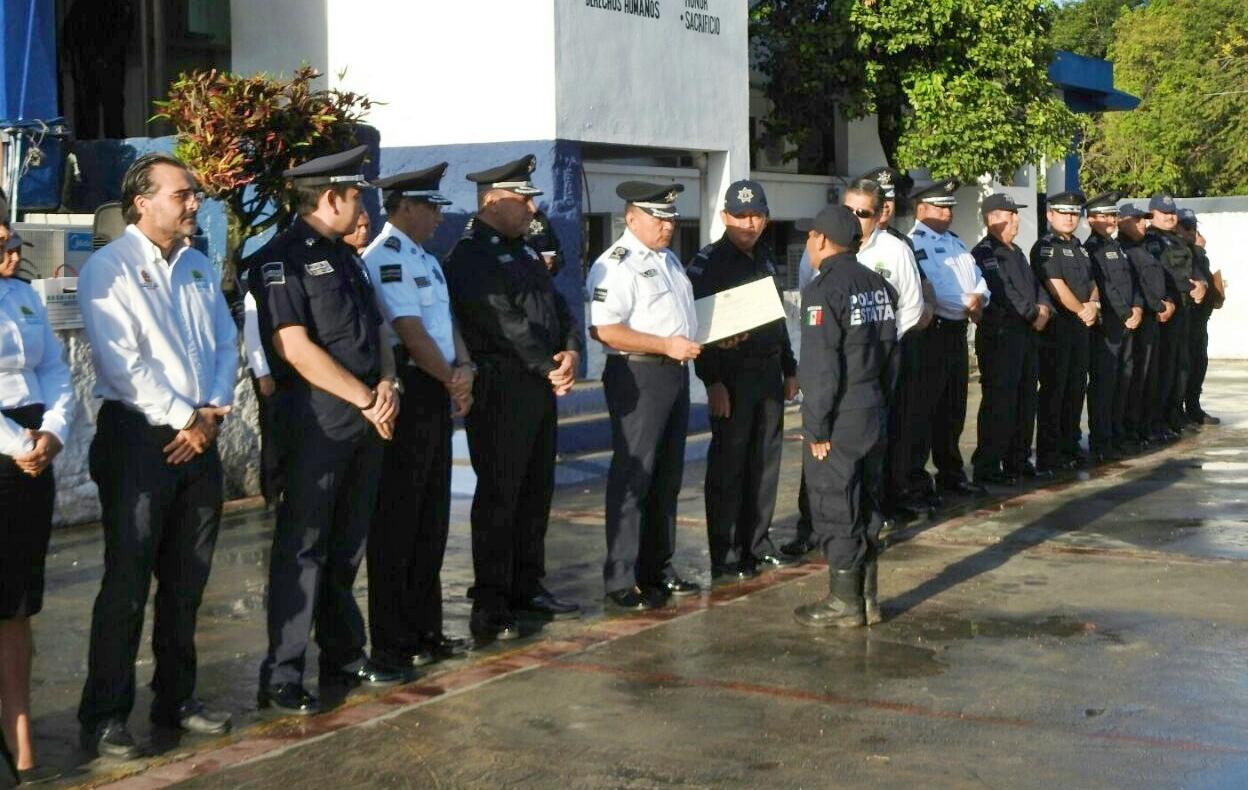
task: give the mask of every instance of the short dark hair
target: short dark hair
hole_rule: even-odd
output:
[[[396,190],[384,191],[383,207],[387,215],[392,215],[398,210],[405,197],[400,190]]]
[[[322,194],[328,191],[333,191],[341,198],[345,198],[348,191],[355,184],[341,184],[319,183],[321,184],[303,185],[295,184],[293,191],[292,208],[297,215],[302,216],[313,213],[316,209]]]
[[[878,211],[881,207],[884,199],[883,189],[876,181],[864,178],[859,178],[850,182],[846,189],[846,194],[855,193],[866,195],[872,198],[873,202],[873,209]]]
[[[134,224],[141,218],[135,204],[135,199],[140,196],[150,196],[155,190],[151,172],[158,165],[171,165],[188,171],[186,164],[172,155],[158,153],[149,153],[140,157],[131,164],[123,177],[121,200],[124,218],[127,224]]]

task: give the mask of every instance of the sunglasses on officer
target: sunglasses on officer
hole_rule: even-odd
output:
[[[876,212],[872,210],[863,208],[853,208],[852,211],[858,218],[867,219],[874,217]]]

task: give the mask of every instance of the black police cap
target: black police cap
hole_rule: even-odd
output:
[[[1080,191],[1065,191],[1047,197],[1047,208],[1058,213],[1069,214],[1081,214],[1086,200],[1085,196]]]
[[[759,182],[751,179],[744,179],[733,182],[728,188],[725,194],[724,210],[733,215],[754,212],[765,214],[769,213],[765,191]]]
[[[536,157],[531,154],[489,169],[467,174],[466,179],[477,184],[479,190],[499,189],[513,192],[520,195],[529,197],[543,195],[542,191],[534,186],[531,181],[531,175],[536,167]]]
[[[1198,224],[1196,213],[1191,209],[1184,208],[1178,211],[1178,219],[1179,225],[1189,229],[1193,229],[1197,228]]]
[[[401,173],[385,177],[374,182],[388,197],[396,193],[405,198],[437,205],[449,205],[453,202],[439,192],[440,182],[448,166],[446,161],[425,169]]]
[[[937,206],[950,207],[957,205],[957,201],[954,195],[959,186],[959,182],[954,179],[944,179],[915,191],[911,196],[914,200]]]
[[[12,233],[9,237],[3,244],[2,252],[8,252],[19,249],[24,246],[28,247],[32,246],[30,242],[25,242],[20,235],[16,233]]]
[[[1111,214],[1116,215],[1120,213],[1117,204],[1123,197],[1122,191],[1112,190],[1097,195],[1087,200],[1085,205],[1085,209],[1088,214]]]
[[[864,173],[861,178],[871,180],[879,184],[883,192],[885,200],[895,200],[898,190],[904,188],[904,183],[908,178],[895,169],[885,166],[881,166]]]
[[[992,211],[1003,210],[1017,213],[1018,209],[1027,207],[1027,204],[1017,204],[1010,195],[1003,193],[994,193],[984,198],[981,207],[981,213],[985,215]]]
[[[1160,212],[1168,214],[1174,214],[1178,211],[1173,196],[1167,193],[1160,193],[1151,198],[1149,204],[1149,212]]]
[[[677,183],[662,184],[638,181],[627,181],[618,185],[616,189],[617,196],[632,205],[659,219],[672,219],[680,216],[675,206],[678,194],[684,190],[684,185]]]
[[[349,150],[313,159],[283,171],[283,177],[291,179],[299,186],[313,186],[319,184],[356,186],[362,189],[371,186],[363,174],[363,165],[369,149],[363,144]]]
[[[812,218],[800,219],[794,224],[797,230],[803,232],[813,230],[827,237],[830,241],[853,250],[862,236],[861,225],[851,209],[841,205],[829,205]]]
[[[1122,205],[1119,209],[1119,215],[1120,219],[1131,219],[1138,218],[1151,219],[1153,215],[1151,211],[1145,211],[1130,203]]]

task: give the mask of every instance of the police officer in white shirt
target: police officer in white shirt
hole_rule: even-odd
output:
[[[7,647],[0,661],[0,702],[4,710],[6,727],[0,742],[7,738],[14,747],[13,761],[24,783],[55,778],[56,772],[47,767],[36,767],[31,737],[29,702],[33,642],[31,618],[42,609],[45,559],[50,537],[55,488],[51,463],[66,440],[74,401],[69,371],[62,358],[62,348],[49,323],[47,312],[34,290],[17,276],[21,263],[22,240],[0,219],[0,503],[0,643]]]
[[[157,576],[152,719],[158,724],[201,733],[223,733],[230,725],[229,715],[209,710],[193,696],[196,676],[195,627],[197,610],[210,569],[222,507],[222,470],[216,444],[220,423],[230,410],[238,366],[237,331],[221,291],[218,272],[207,258],[184,242],[194,230],[201,197],[191,173],[174,157],[152,153],[136,160],[122,182],[123,213],[129,224],[122,236],[90,256],[79,279],[79,300],[97,377],[95,395],[103,400],[89,457],[91,476],[99,488],[105,541],[105,573],[93,613],[88,675],[78,713],[84,746],[114,757],[133,758],[139,751],[125,724],[135,702],[135,662],[151,578]]]
[[[394,344],[397,376],[402,386],[404,406],[396,424],[394,440],[386,445],[377,510],[372,520],[367,547],[369,592],[369,624],[373,661],[402,670],[452,656],[464,642],[444,636],[440,574],[449,528],[452,416],[464,416],[471,407],[475,367],[454,323],[446,280],[438,260],[422,247],[442,222],[442,207],[452,203],[438,191],[447,162],[426,169],[398,174],[373,182],[383,190],[383,203],[388,219],[377,238],[363,252],[380,310],[389,328],[383,341]]]
[[[923,391],[929,393],[927,415],[919,414],[914,426],[928,426],[929,432],[914,442],[917,450],[911,457],[910,479],[922,481],[921,488],[931,493],[931,503],[938,503],[939,495],[931,491],[925,468],[929,451],[937,468],[937,485],[941,491],[964,494],[984,494],[984,488],[967,480],[958,443],[965,420],[969,374],[967,322],[978,323],[989,300],[989,289],[970,251],[949,228],[956,200],[954,195],[959,183],[946,179],[916,191],[916,223],[910,235],[915,248],[915,256],[935,291],[935,317],[931,327],[923,334],[921,354],[923,359],[921,374]]]
[[[606,494],[607,555],[604,572],[608,606],[622,610],[641,610],[661,606],[669,596],[698,593],[698,585],[681,579],[672,567],[675,539],[676,503],[681,484],[689,409],[689,377],[686,363],[698,356],[702,346],[691,339],[698,332],[692,287],[677,256],[668,249],[675,227],[677,196],[683,186],[630,181],[617,186],[617,195],[626,201],[626,232],[592,266],[586,285],[591,295],[591,335],[603,344],[608,355],[603,380],[614,440]]]

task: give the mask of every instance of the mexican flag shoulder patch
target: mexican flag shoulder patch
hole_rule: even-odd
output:
[[[806,309],[806,325],[811,326],[820,326],[823,322],[823,306],[808,306]]]

